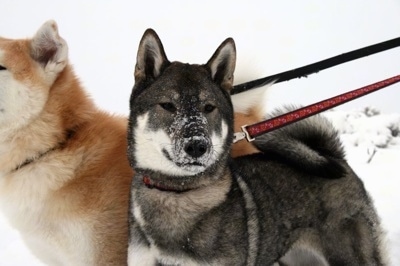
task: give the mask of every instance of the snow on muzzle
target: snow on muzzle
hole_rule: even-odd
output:
[[[202,116],[194,116],[184,118],[185,123],[181,123],[182,127],[175,131],[174,138],[174,149],[175,153],[176,163],[180,165],[202,166],[206,166],[210,158],[212,150],[212,143],[208,133],[207,126],[207,120]]]

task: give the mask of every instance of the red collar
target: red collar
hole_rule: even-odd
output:
[[[154,182],[148,175],[143,175],[143,182],[147,188],[151,189],[155,189],[166,192],[170,192],[181,193],[186,192],[192,190],[190,189],[179,189],[175,188],[162,184],[158,182]]]

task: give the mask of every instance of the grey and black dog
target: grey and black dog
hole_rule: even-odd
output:
[[[379,219],[362,182],[347,164],[337,133],[327,121],[318,116],[297,123],[256,139],[253,144],[262,152],[234,159],[230,159],[230,150],[233,137],[233,109],[229,93],[232,87],[236,56],[234,41],[230,37],[222,43],[208,62],[203,65],[170,62],[167,58],[160,40],[155,32],[149,28],[144,34],[139,46],[135,71],[135,82],[130,101],[130,113],[128,135],[128,157],[136,172],[132,185],[130,211],[130,233],[128,265],[271,265],[275,263],[286,265],[386,265]]]

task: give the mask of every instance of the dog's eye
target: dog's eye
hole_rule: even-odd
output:
[[[160,103],[159,105],[165,110],[171,112],[175,112],[177,109],[174,104],[169,102],[164,102],[166,103]]]
[[[0,66],[0,72],[2,70],[6,70],[6,67],[5,67],[1,65]]]
[[[206,104],[204,107],[204,112],[207,113],[211,113],[216,107],[210,104]]]

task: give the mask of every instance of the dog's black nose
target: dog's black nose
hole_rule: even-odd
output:
[[[197,158],[203,155],[207,150],[207,142],[204,140],[192,140],[187,143],[184,148],[185,152],[192,157]]]

